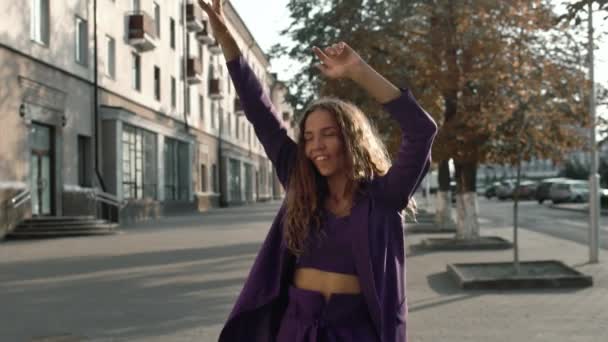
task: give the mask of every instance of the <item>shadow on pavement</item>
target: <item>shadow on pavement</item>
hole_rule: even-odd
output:
[[[195,330],[211,326],[221,325],[226,318],[245,280],[242,270],[249,268],[259,248],[259,243],[245,243],[224,246],[140,253],[117,256],[76,257],[33,262],[18,262],[0,266],[0,316],[4,317],[0,330],[0,340],[26,340],[32,336],[49,334],[58,330],[92,338],[142,339],[173,334],[177,331]]]

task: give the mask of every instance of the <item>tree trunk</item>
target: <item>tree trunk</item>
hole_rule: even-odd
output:
[[[456,162],[455,166],[457,185],[457,230],[456,239],[474,240],[479,238],[479,233],[478,210],[476,188],[476,176],[477,166],[476,162]]]
[[[436,208],[436,225],[440,228],[446,228],[455,224],[452,217],[450,190],[450,178],[449,161],[446,160],[439,163],[438,174],[438,186]]]

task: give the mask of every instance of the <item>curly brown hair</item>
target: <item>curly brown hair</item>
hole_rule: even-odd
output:
[[[320,174],[312,162],[305,154],[305,144],[303,135],[306,121],[310,113],[320,109],[329,112],[335,117],[344,146],[348,170],[347,175],[348,179],[347,186],[348,191],[356,192],[360,190],[361,181],[369,181],[374,177],[386,174],[391,165],[390,159],[385,146],[378,136],[376,131],[362,111],[353,103],[332,97],[323,97],[311,103],[305,110],[299,122],[299,130],[297,142],[297,153],[295,166],[291,171],[287,187],[287,194],[286,213],[284,219],[284,236],[288,249],[298,257],[304,252],[306,240],[312,229],[320,231],[323,205],[328,193],[328,187],[325,177]],[[409,215],[414,215],[416,206],[413,197],[408,204],[406,210]]]

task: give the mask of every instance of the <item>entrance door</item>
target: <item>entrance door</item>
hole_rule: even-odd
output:
[[[30,163],[30,186],[32,206],[32,215],[39,216],[52,215],[53,211],[53,190],[54,186],[53,181],[52,163],[53,159],[52,132],[52,128],[47,126],[33,123],[31,130],[31,139],[32,145]]]

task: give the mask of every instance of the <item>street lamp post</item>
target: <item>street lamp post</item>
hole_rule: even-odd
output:
[[[589,211],[589,249],[590,263],[597,263],[599,251],[599,221],[600,215],[599,204],[599,185],[598,162],[598,155],[596,137],[595,93],[594,70],[594,53],[593,44],[594,38],[592,1],[588,1],[588,43],[589,65],[589,76],[591,84],[591,89],[589,99],[589,107],[591,118],[590,146],[591,156],[591,167],[589,179],[590,186]]]

